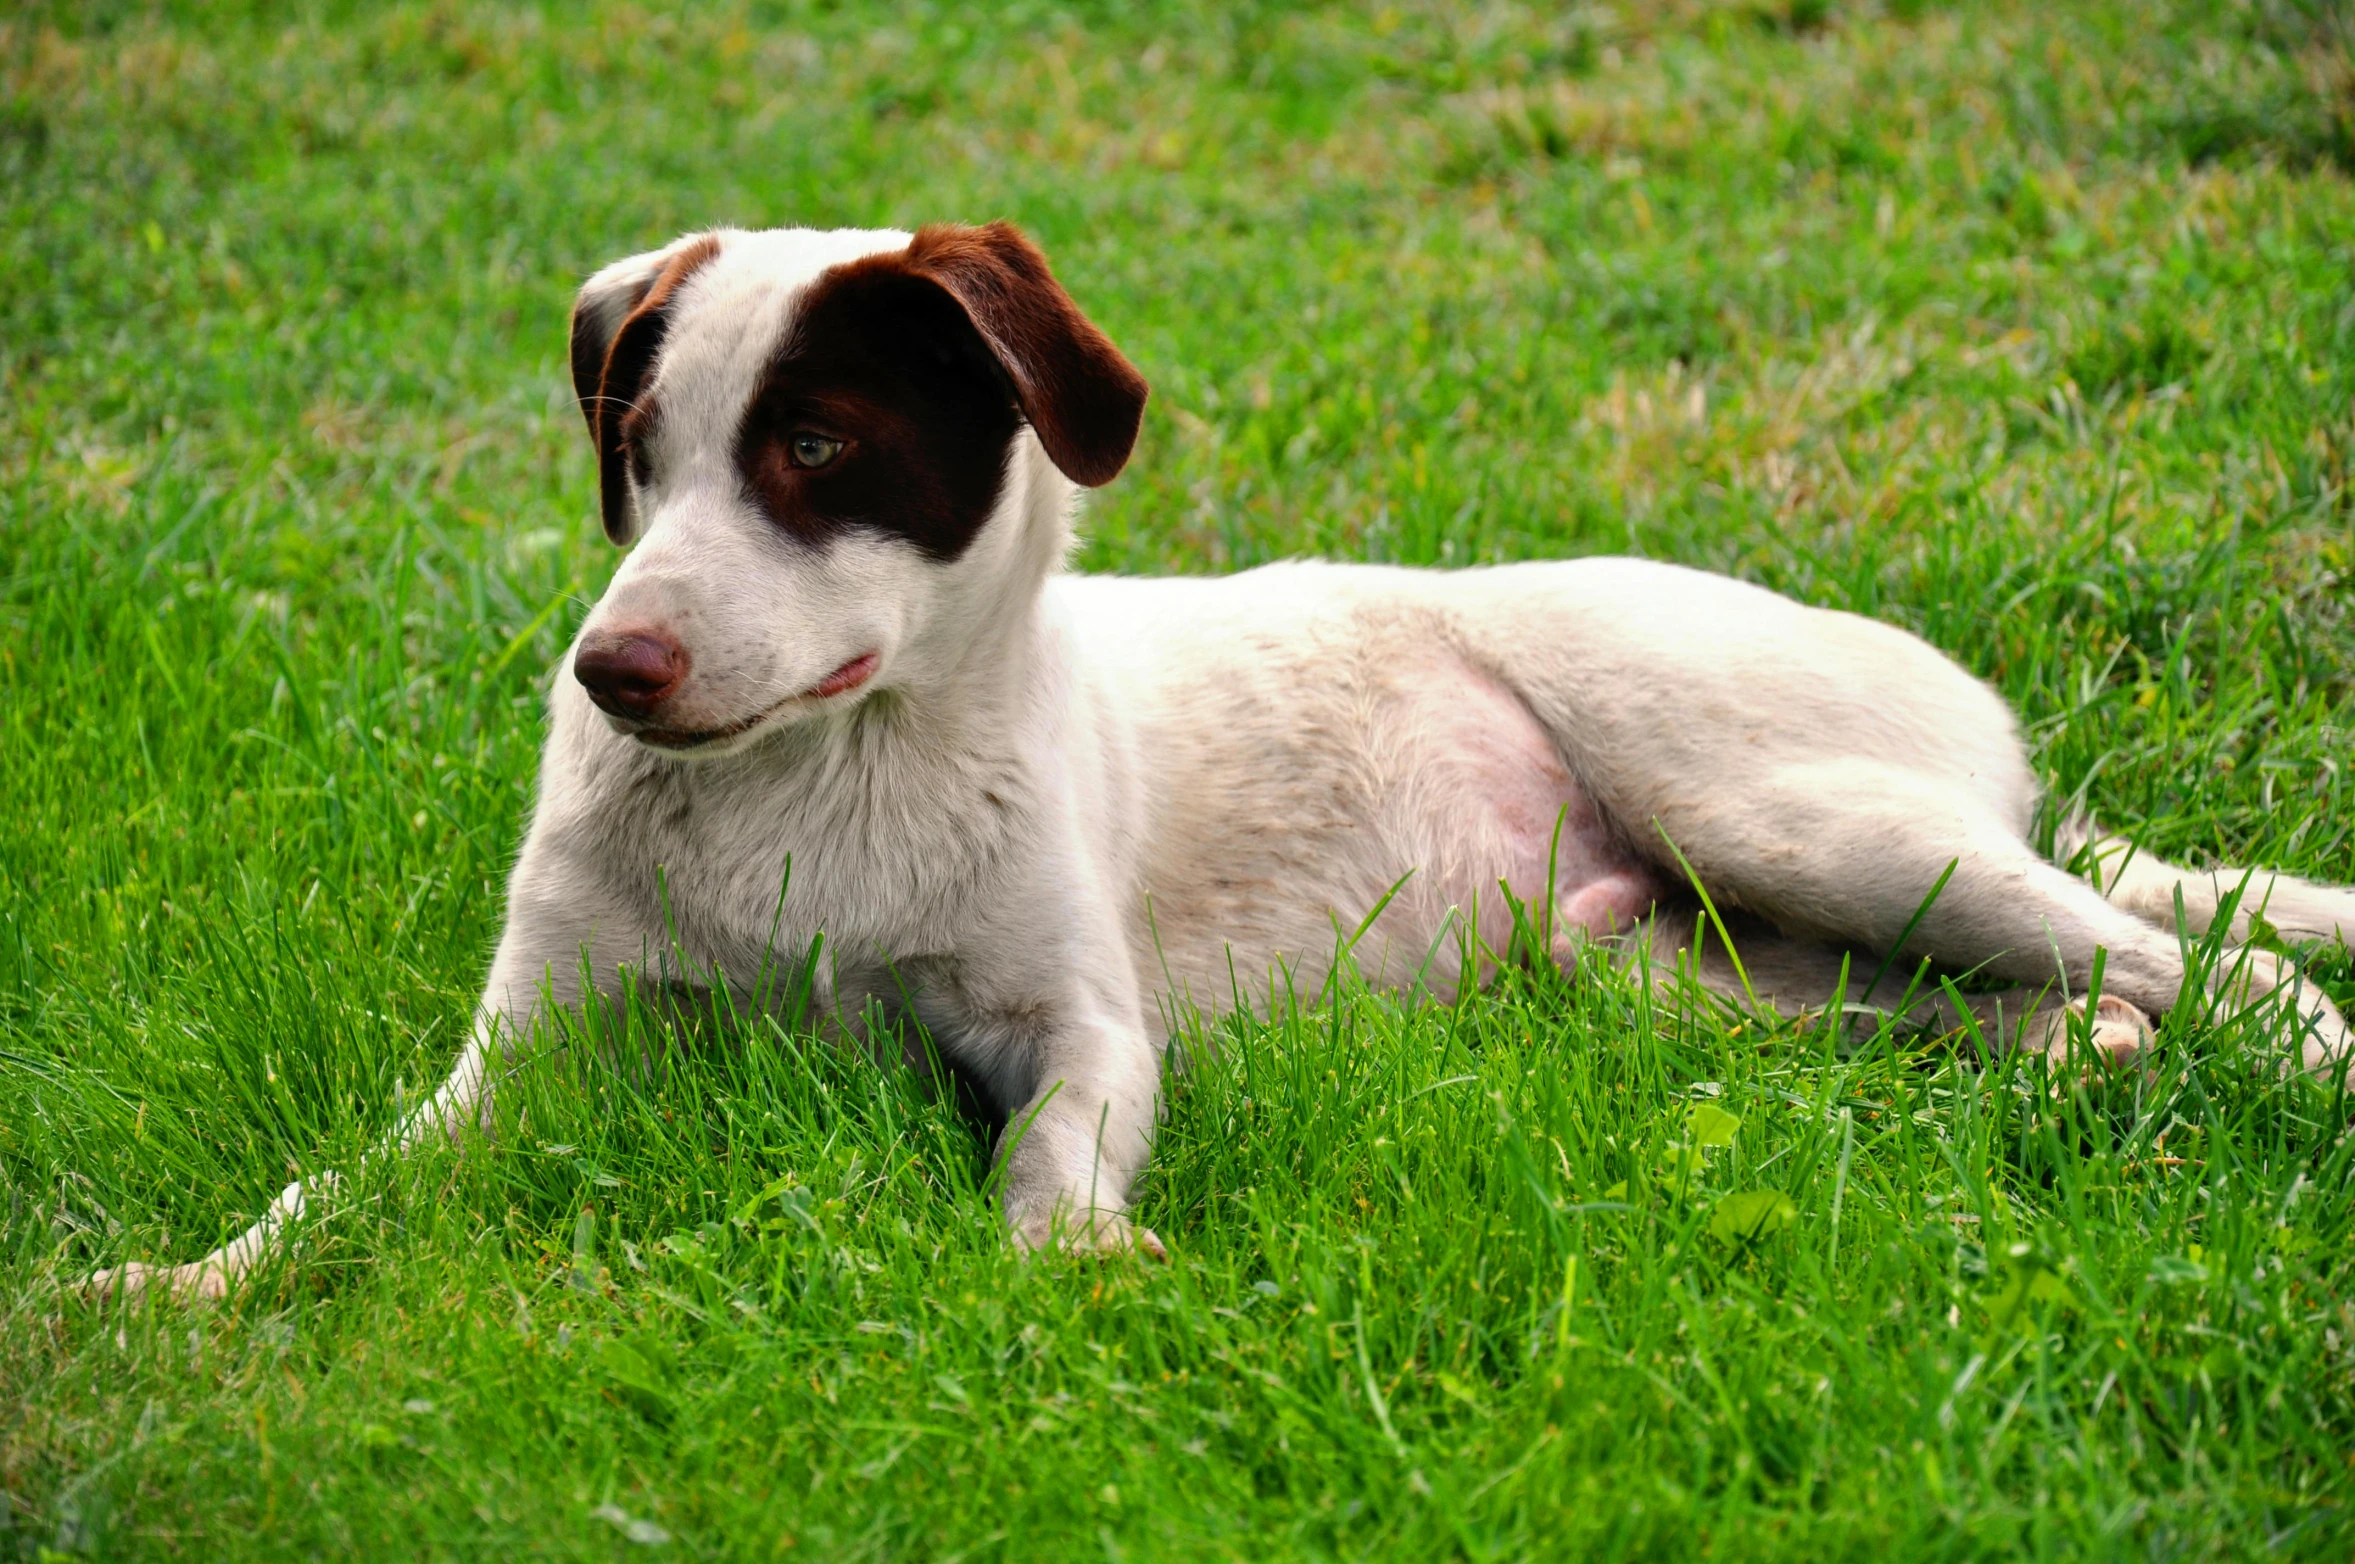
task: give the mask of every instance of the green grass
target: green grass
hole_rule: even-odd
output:
[[[2274,1072],[2263,1018],[2181,1017],[2141,1091],[2074,1099],[1948,1039],[1865,1040],[1653,1001],[1610,975],[1514,976],[1454,1009],[1409,1011],[1364,994],[1216,1032],[1177,1085],[1141,1206],[1172,1264],[1017,1263],[991,1225],[986,1139],[914,1080],[749,1023],[679,1030],[640,1008],[618,1072],[592,1047],[549,1050],[502,1089],[496,1147],[433,1150],[361,1184],[227,1308],[77,1306],[52,1285],[123,1257],[192,1257],[239,1227],[296,1171],[346,1166],[450,1060],[501,918],[499,885],[528,808],[545,674],[611,565],[561,355],[570,290],[598,263],[698,225],[1018,219],[1156,387],[1137,461],[1092,507],[1086,566],[1212,572],[1298,552],[1440,564],[1627,549],[1711,565],[1920,630],[2017,702],[2049,785],[2165,852],[2355,879],[2355,510],[2355,32],[2329,3],[1255,8],[746,5],[695,11],[429,6],[15,6],[0,39],[0,1556],[1248,1558],[2346,1556],[2355,1542],[2355,1200],[2344,1098]],[[1724,1195],[1773,1190],[1791,1219],[1741,1239]]]

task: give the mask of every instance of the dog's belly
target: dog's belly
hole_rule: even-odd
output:
[[[1373,768],[1371,799],[1385,868],[1400,889],[1356,950],[1360,970],[1383,987],[1419,983],[1444,996],[1487,976],[1511,951],[1516,934],[1550,940],[1552,949],[1523,954],[1551,957],[1580,937],[1624,930],[1648,911],[1666,887],[1596,808],[1525,704],[1494,678],[1451,656],[1403,670],[1390,680],[1368,734]]]
[[[1340,948],[1374,986],[1451,997],[1513,954],[1517,921],[1560,953],[1581,935],[1626,929],[1667,889],[1594,804],[1527,706],[1511,689],[1426,635],[1377,635],[1349,646],[1260,642],[1203,671],[1217,711],[1184,705],[1145,737],[1155,762],[1156,826],[1143,864],[1134,945],[1145,986],[1204,1010],[1263,1005],[1286,990],[1311,999],[1324,985]]]

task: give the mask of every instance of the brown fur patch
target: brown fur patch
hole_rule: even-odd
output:
[[[719,239],[708,234],[681,248],[652,280],[607,341],[599,323],[585,306],[576,308],[572,323],[571,362],[576,392],[597,454],[603,524],[610,539],[618,543],[628,539],[627,465],[650,416],[639,401],[668,327],[667,307],[680,284],[719,253]]]
[[[737,462],[749,489],[781,528],[810,542],[857,527],[897,534],[933,558],[954,559],[968,547],[996,504],[1011,438],[1026,418],[1059,468],[1079,482],[1101,485],[1118,473],[1133,446],[1146,393],[1145,381],[1057,285],[1041,253],[1002,222],[982,229],[938,225],[919,231],[906,249],[832,267],[814,283],[737,432]],[[804,433],[842,442],[840,454],[821,468],[800,468],[791,458],[793,440]]]
[[[750,492],[780,529],[811,545],[848,530],[869,530],[899,536],[935,559],[954,559],[966,549],[994,509],[1021,412],[1003,373],[957,304],[930,283],[889,268],[845,267],[826,274],[812,289],[784,348],[769,368],[737,431],[736,462]],[[793,441],[804,433],[843,442],[839,454],[822,468],[800,468],[792,459]]]
[[[930,225],[916,232],[900,263],[907,272],[935,283],[958,302],[1013,382],[1023,410],[1055,464],[1075,482],[1095,488],[1117,477],[1133,448],[1149,389],[1143,377],[1075,304],[1054,277],[1043,253],[1012,225],[1000,221],[978,228],[952,224]]]

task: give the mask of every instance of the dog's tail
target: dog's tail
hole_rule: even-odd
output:
[[[2142,850],[2125,837],[2103,832],[2089,815],[2078,811],[2062,821],[2055,831],[2053,858],[2058,865],[2089,878],[2113,905],[2166,929],[2181,927],[2192,938],[2207,936],[2228,904],[2232,915],[2227,937],[2233,944],[2246,944],[2264,930],[2295,944],[2355,943],[2355,890],[2318,884],[2269,869],[2224,867],[2198,871],[2174,865]]]

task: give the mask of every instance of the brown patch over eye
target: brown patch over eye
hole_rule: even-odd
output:
[[[819,277],[738,429],[737,461],[748,490],[783,530],[814,542],[853,528],[891,533],[938,559],[956,559],[986,522],[998,496],[1012,437],[1027,421],[1056,467],[1081,485],[1101,485],[1117,475],[1133,447],[1148,389],[1141,376],[1065,294],[1039,250],[1010,225],[933,225],[917,231],[906,248],[834,267]]]
[[[813,544],[854,529],[898,535],[934,559],[954,559],[963,552],[995,507],[1010,443],[1022,420],[1012,392],[986,346],[954,301],[924,280],[889,270],[838,268],[815,284],[795,327],[748,406],[736,440],[737,463],[748,492],[782,531]]]

